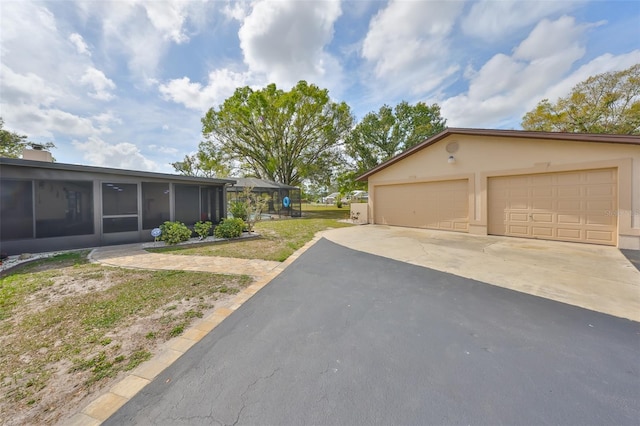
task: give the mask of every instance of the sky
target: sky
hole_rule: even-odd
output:
[[[25,1],[0,0],[0,115],[4,120],[4,128],[28,136],[30,141],[56,143],[52,153],[58,162],[170,173],[175,173],[170,164],[196,152],[202,137],[201,119],[209,108],[216,108],[239,87],[248,86],[259,90],[271,82],[288,91],[301,79],[327,89],[333,101],[348,103],[356,120],[386,104],[394,107],[400,101],[438,103],[449,127],[519,129],[522,116],[545,97],[553,101],[568,94],[573,86],[594,74],[625,69],[640,62],[640,1],[490,0],[467,1],[261,0],[246,2],[216,1]]]

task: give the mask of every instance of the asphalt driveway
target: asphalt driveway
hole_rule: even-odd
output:
[[[104,424],[196,425],[201,424],[504,424],[636,424],[640,414],[640,323],[619,318],[439,271],[353,250],[322,239],[141,391]]]

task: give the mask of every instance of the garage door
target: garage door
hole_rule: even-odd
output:
[[[455,180],[437,182],[376,186],[374,202],[374,223],[410,227],[459,231],[468,232],[468,180]]]
[[[489,178],[488,185],[489,217],[488,234],[611,245],[615,245],[617,241],[617,221],[614,213],[617,207],[617,176],[616,169],[599,169],[560,173],[551,173]]]

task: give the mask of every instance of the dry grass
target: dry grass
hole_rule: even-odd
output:
[[[0,279],[0,416],[5,424],[24,424],[51,423],[64,414],[64,410],[121,373],[132,369],[151,356],[160,343],[180,334],[194,320],[210,312],[219,299],[235,293],[250,283],[250,277],[176,271],[143,271],[114,268],[86,263],[86,253],[73,253],[30,264]]]

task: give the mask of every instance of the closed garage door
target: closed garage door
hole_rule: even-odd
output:
[[[598,169],[559,173],[551,173],[489,178],[488,185],[489,217],[488,234],[611,245],[615,245],[617,241],[617,221],[615,215],[617,203],[617,176],[616,169]]]
[[[455,180],[437,182],[376,186],[374,202],[374,223],[410,227],[459,231],[468,232],[468,180]]]

